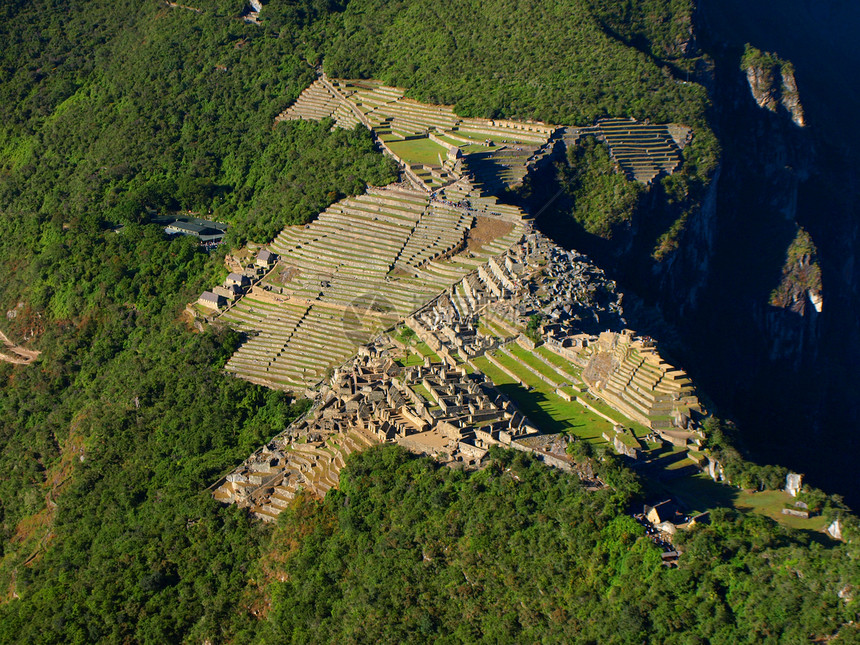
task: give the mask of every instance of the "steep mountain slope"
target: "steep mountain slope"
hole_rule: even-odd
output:
[[[853,35],[860,24],[858,8],[850,3],[785,3],[776,13],[768,3],[704,2],[698,15],[700,29],[718,63],[715,97],[718,130],[724,147],[724,168],[719,182],[715,260],[706,291],[685,334],[696,347],[694,361],[713,396],[742,421],[748,442],[761,458],[780,461],[814,476],[822,485],[842,491],[852,503],[858,503],[856,471],[852,457],[859,444],[854,428],[860,417],[855,385],[860,379],[860,274],[856,263],[860,217],[857,209],[860,130],[853,112],[860,99],[852,79],[860,62],[860,49]],[[764,100],[748,77],[754,66],[742,53],[745,42],[791,62],[805,127],[783,106],[773,112],[761,107]]]

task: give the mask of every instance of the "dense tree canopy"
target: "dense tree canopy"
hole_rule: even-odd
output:
[[[521,453],[499,452],[488,469],[472,474],[452,471],[426,459],[417,459],[396,446],[383,446],[353,457],[338,492],[328,495],[323,505],[304,501],[283,516],[270,548],[287,556],[271,586],[272,609],[262,631],[260,642],[413,642],[716,643],[804,642],[812,635],[830,634],[855,614],[839,597],[839,589],[857,582],[857,569],[845,546],[823,548],[762,518],[745,518],[728,511],[715,512],[711,526],[700,526],[682,538],[684,565],[676,570],[662,566],[660,553],[635,520],[623,512],[631,493],[624,487],[587,493],[575,477],[551,470]],[[846,629],[843,643],[857,632]]]

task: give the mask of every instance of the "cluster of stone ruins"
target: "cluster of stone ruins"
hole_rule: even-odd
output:
[[[586,391],[654,430],[651,439],[694,448],[703,438],[692,420],[701,410],[683,373],[659,359],[652,342],[627,330],[589,333],[602,328],[620,329],[624,322],[615,285],[582,255],[563,250],[520,221],[516,239],[424,303],[413,304],[411,313],[392,315],[382,323],[370,306],[359,314],[377,323],[373,339],[349,350],[351,357],[334,365],[329,377],[305,392],[315,397],[314,408],[216,485],[216,498],[246,506],[258,517],[271,521],[301,489],[321,496],[337,484],[346,455],[374,443],[396,442],[413,451],[433,456],[455,467],[479,467],[491,445],[499,444],[534,453],[547,463],[576,472],[578,467],[564,451],[565,442],[543,434],[473,362],[483,356],[524,384],[522,377],[498,361],[505,355],[551,384],[559,398],[570,402]],[[392,328],[400,319],[429,350],[419,365],[409,364],[410,346],[397,332],[381,333],[380,325]],[[539,328],[544,347],[569,363],[568,370],[548,360],[522,332],[536,314],[544,321]],[[319,328],[319,335],[302,339],[309,357],[332,346],[322,335],[337,335],[340,321],[334,318],[328,329]],[[613,436],[607,438],[620,452],[636,458],[638,449],[628,447],[632,434],[613,418]],[[513,343],[547,365],[539,373],[507,348]],[[591,485],[601,486],[590,471],[579,469],[579,475]],[[286,303],[272,300],[273,313]],[[320,305],[310,298],[306,310]],[[357,328],[346,324],[347,333]]]
[[[575,403],[608,422],[603,438],[619,452],[635,459],[646,451],[645,443],[665,443],[697,453],[703,436],[697,421],[704,414],[684,373],[661,359],[652,340],[625,329],[620,295],[611,281],[583,255],[564,250],[534,230],[524,212],[493,197],[498,188],[515,184],[559,145],[570,145],[585,133],[599,136],[609,145],[620,169],[644,181],[675,169],[688,129],[607,120],[589,128],[559,128],[543,124],[459,118],[449,107],[422,105],[403,98],[403,92],[372,81],[339,81],[321,77],[278,119],[333,118],[335,127],[370,127],[382,149],[400,162],[405,181],[337,202],[307,225],[287,227],[264,251],[274,263],[216,319],[244,331],[245,341],[225,368],[248,381],[313,397],[313,409],[214,485],[216,499],[245,506],[260,518],[272,521],[301,489],[320,496],[336,485],[347,455],[375,443],[396,442],[413,451],[431,455],[453,467],[479,467],[494,443],[532,452],[551,465],[577,472],[590,486],[602,486],[588,467],[578,466],[566,453],[567,438],[542,434],[478,365],[488,364],[528,390],[536,378],[560,401]],[[438,146],[438,163],[410,161],[406,145],[423,138],[421,155]],[[623,420],[645,426],[650,434],[636,437]]]
[[[204,291],[198,299],[197,304],[202,308],[218,311],[241,298],[262,277],[271,269],[277,260],[277,255],[264,249],[257,254],[255,262],[250,263],[243,267],[239,266],[226,277],[223,284],[215,287],[210,291]]]

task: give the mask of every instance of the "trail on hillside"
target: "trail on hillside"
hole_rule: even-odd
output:
[[[0,330],[0,339],[5,347],[12,355],[6,353],[0,352],[0,360],[15,364],[30,364],[39,356],[40,352],[32,350],[28,350],[16,345]]]

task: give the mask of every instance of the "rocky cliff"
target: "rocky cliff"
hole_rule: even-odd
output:
[[[776,113],[781,109],[786,111],[795,125],[805,128],[806,124],[803,108],[801,104],[794,69],[790,62],[781,59],[773,53],[761,51],[748,45],[741,61],[741,66],[746,76],[752,95],[759,107]]]
[[[753,457],[763,462],[780,463],[810,475],[812,484],[845,493],[851,503],[860,504],[848,455],[860,442],[850,429],[860,423],[860,399],[852,389],[860,379],[860,268],[856,257],[860,235],[858,157],[860,134],[853,111],[835,97],[852,73],[844,67],[854,59],[860,67],[860,51],[838,56],[826,54],[831,34],[851,31],[825,20],[808,33],[803,30],[804,13],[816,9],[791,0],[778,17],[764,0],[699,0],[710,9],[697,12],[696,36],[686,47],[700,47],[709,54],[689,72],[707,90],[713,106],[708,125],[719,138],[720,160],[705,185],[690,166],[638,193],[631,217],[605,235],[588,229],[589,201],[581,216],[583,197],[570,189],[570,179],[594,171],[593,164],[578,167],[573,157],[552,176],[534,176],[530,189],[539,227],[560,243],[588,253],[618,281],[625,293],[646,303],[628,320],[637,331],[663,338],[665,318],[680,332],[671,350],[712,399],[717,413],[737,420]],[[738,32],[750,38],[769,26],[771,19],[783,23],[780,37],[755,48],[735,39]],[[805,41],[796,59],[786,54],[800,38]],[[718,30],[713,14],[731,9]],[[696,181],[678,181],[686,173]]]
[[[858,192],[857,157],[850,144],[858,132],[850,115],[843,119],[845,103],[830,100],[851,57],[827,57],[826,43],[840,31],[831,24],[813,39],[795,19],[810,8],[792,2],[786,10],[795,22],[784,28],[796,38],[815,40],[816,46],[791,49],[794,40],[762,36],[779,55],[732,41],[736,29],[746,37],[753,37],[773,12],[763,3],[728,2],[734,13],[717,34],[714,19],[696,27],[710,33],[703,39],[716,64],[713,125],[723,148],[720,174],[716,179],[716,208],[692,219],[673,257],[661,271],[661,293],[656,295],[665,313],[680,326],[687,354],[683,360],[723,413],[735,416],[756,459],[779,462],[810,474],[813,483],[843,492],[852,504],[858,502],[850,455],[859,445],[853,429],[860,420],[860,411],[854,386],[860,379],[860,332],[856,323],[860,307],[860,273],[856,258],[858,242],[857,196]],[[726,5],[711,1],[711,12],[727,11]],[[741,30],[745,15],[755,29]]]

